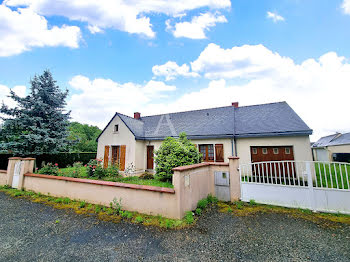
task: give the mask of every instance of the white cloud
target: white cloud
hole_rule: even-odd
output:
[[[80,27],[63,25],[62,27],[53,26],[52,29],[48,27],[47,21],[44,17],[37,14],[30,9],[26,8],[20,8],[16,11],[13,11],[9,8],[3,5],[0,5],[0,56],[9,56],[18,54],[31,49],[32,47],[57,46],[63,46],[73,48],[78,48],[81,37]]]
[[[287,101],[314,131],[314,140],[323,135],[338,131],[350,131],[350,119],[343,117],[348,111],[348,98],[350,94],[350,63],[346,58],[339,56],[334,52],[329,52],[316,59],[308,59],[299,64],[295,63],[291,58],[283,57],[261,45],[255,46],[247,45],[230,49],[223,49],[216,45],[210,44],[200,55],[198,59],[191,64],[193,71],[203,73],[207,78],[217,79],[210,82],[209,86],[199,91],[186,94],[171,104],[150,106],[149,112],[154,112],[153,107],[163,112],[177,110],[203,108],[213,106],[229,105],[232,101],[238,101],[243,105],[282,101]],[[235,81],[240,79],[245,79],[243,83]],[[241,84],[227,84],[228,81]]]
[[[343,10],[344,13],[350,15],[350,0],[344,0],[341,6]]]
[[[4,85],[1,85],[0,83],[0,106],[1,106],[3,102],[6,105],[12,108],[12,107],[16,106],[17,103],[13,100],[8,97],[10,95],[10,91],[11,89]],[[12,89],[18,96],[23,97],[25,96],[26,92],[26,87],[24,86],[14,86]],[[0,117],[7,117],[7,116],[0,114]],[[0,120],[0,124],[2,122],[1,118]]]
[[[230,8],[231,5],[230,0],[175,0],[134,0],[130,1],[124,0],[102,0],[98,1],[94,0],[62,0],[58,1],[44,0],[5,0],[4,4],[14,7],[21,6],[27,6],[39,14],[46,16],[61,16],[66,17],[71,20],[85,22],[89,25],[89,30],[95,33],[97,28],[101,30],[111,28],[135,34],[140,34],[152,38],[155,36],[150,19],[147,15],[159,13],[175,17],[181,15],[187,11],[205,7],[215,9]]]
[[[224,23],[228,21],[224,16],[217,13],[214,14],[209,12],[208,13],[204,13],[194,17],[192,19],[190,22],[180,22],[175,24],[175,26],[171,26],[167,20],[166,25],[168,30],[172,31],[173,35],[178,38],[182,37],[194,39],[206,39],[206,32],[211,28],[209,27],[214,27],[218,23]]]
[[[167,93],[176,90],[176,87],[172,85],[167,85],[162,82],[152,80],[143,85],[136,84],[131,82],[121,84],[109,79],[98,78],[91,81],[87,76],[78,75],[73,77],[69,83],[70,86],[78,92],[72,95],[68,103],[68,107],[72,110],[72,118],[83,123],[96,124],[102,127],[116,111],[132,115],[133,111],[144,107],[147,103],[151,103],[153,99],[158,99],[166,96]]]
[[[273,12],[268,11],[267,14],[267,18],[272,19],[274,23],[280,22],[281,21],[285,21],[285,18],[278,14]]]
[[[258,45],[252,46],[253,45],[236,46],[229,49],[224,49],[217,45],[211,43],[204,49],[196,60],[191,63],[192,72],[203,73],[206,78],[250,78],[268,74],[283,75],[289,70],[293,69],[294,63],[292,59],[286,57],[282,57],[278,54],[273,52],[262,45]]]
[[[189,72],[190,70],[189,66],[186,64],[181,65],[183,66],[179,66],[176,62],[170,61],[168,61],[168,62],[162,65],[156,65],[152,67],[152,71],[155,76],[161,76],[165,77],[166,81],[172,80],[176,78],[177,76],[192,77],[196,77],[200,76],[197,73],[193,72]]]

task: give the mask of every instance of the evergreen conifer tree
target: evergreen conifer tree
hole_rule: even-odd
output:
[[[17,105],[11,108],[4,104],[0,109],[3,121],[0,133],[0,150],[12,153],[17,156],[32,156],[44,154],[44,153],[53,154],[60,152],[66,152],[69,147],[69,141],[67,138],[69,134],[68,129],[70,113],[65,111],[66,101],[68,90],[61,91],[49,70],[45,70],[42,75],[36,76],[30,83],[31,85],[30,94],[25,97],[20,97],[11,90],[9,97],[15,101]]]

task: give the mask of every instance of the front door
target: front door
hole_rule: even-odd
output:
[[[111,161],[113,165],[119,165],[120,163],[120,147],[118,146],[112,146],[112,161]]]
[[[147,146],[147,169],[151,169],[151,171],[154,167],[154,158],[153,160],[154,153],[154,146]]]

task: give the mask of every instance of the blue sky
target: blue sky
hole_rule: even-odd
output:
[[[5,97],[9,88],[13,88],[24,95],[30,78],[46,69],[50,69],[61,87],[70,89],[68,106],[72,111],[72,119],[102,127],[116,111],[128,114],[139,110],[143,115],[226,105],[238,100],[242,105],[280,101],[287,101],[315,132],[313,139],[325,134],[338,131],[350,131],[350,121],[336,115],[347,110],[347,100],[342,97],[350,94],[350,68],[348,60],[350,56],[350,0],[279,0],[250,0],[194,1],[163,1],[145,3],[139,0],[125,1],[86,1],[83,7],[72,0],[61,5],[46,1],[7,0],[0,4],[0,98],[9,104]]]

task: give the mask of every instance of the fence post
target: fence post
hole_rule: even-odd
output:
[[[240,200],[241,196],[241,190],[240,188],[241,184],[239,170],[239,157],[230,156],[229,158],[229,162],[230,182],[230,194],[231,202],[235,201]]]
[[[316,212],[315,203],[315,199],[313,185],[313,178],[311,170],[311,164],[310,162],[306,162],[306,169],[308,181],[309,195],[310,206],[312,211]]]
[[[34,168],[35,158],[24,158],[22,159],[23,163],[20,173],[19,180],[18,189],[21,190],[23,189],[24,185],[24,174],[28,173],[32,173],[34,170]]]
[[[13,179],[15,166],[16,163],[21,161],[23,159],[20,157],[11,157],[8,159],[7,176],[7,184],[8,186],[12,186]]]

